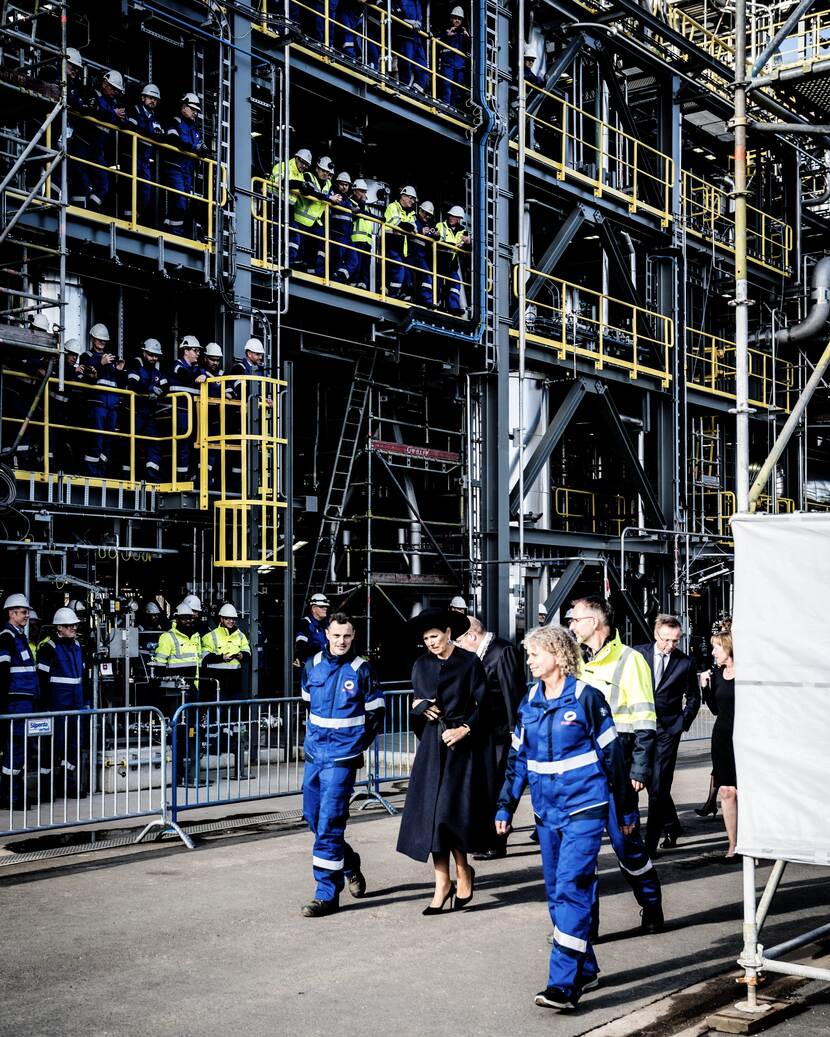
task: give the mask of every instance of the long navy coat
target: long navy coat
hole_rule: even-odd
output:
[[[397,846],[397,850],[416,860],[426,861],[431,853],[447,854],[453,848],[469,853],[485,849],[491,844],[494,819],[490,789],[494,779],[488,759],[487,740],[481,736],[479,708],[486,694],[486,673],[476,655],[456,647],[445,661],[429,653],[418,658],[413,666],[412,677],[415,700],[434,700],[443,712],[442,722],[447,728],[467,723],[472,732],[450,750],[441,739],[443,729],[441,721],[429,721],[416,713],[413,724],[420,737],[411,774]]]

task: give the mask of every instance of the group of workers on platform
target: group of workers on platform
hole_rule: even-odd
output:
[[[397,849],[419,861],[433,857],[436,890],[423,915],[466,907],[474,896],[475,874],[466,854],[485,861],[504,857],[514,814],[524,789],[529,786],[553,930],[547,986],[535,998],[536,1005],[565,1010],[574,1008],[583,994],[598,985],[599,968],[593,948],[599,928],[597,861],[603,834],[607,834],[621,870],[641,909],[640,933],[659,933],[664,925],[661,885],[653,863],[661,831],[666,837],[663,846],[675,846],[679,824],[669,790],[681,734],[691,726],[700,702],[693,665],[678,647],[681,626],[675,616],[657,616],[654,642],[632,648],[623,643],[607,599],[591,595],[575,599],[561,626],[549,625],[546,613],[524,639],[531,683],[515,645],[489,632],[458,597],[445,609],[427,608],[409,622],[410,631],[427,649],[413,667],[412,725],[419,737]],[[363,755],[383,726],[384,702],[367,660],[356,653],[354,620],[340,611],[329,617],[330,600],[315,593],[295,638],[295,657],[303,667],[301,686],[308,708],[305,750],[304,815],[314,837],[311,862],[316,894],[301,910],[305,917],[322,917],[338,911],[343,888],[362,898],[367,887],[359,856],[345,839],[349,802]],[[649,834],[641,834],[638,792],[649,791]],[[450,860],[455,860],[456,878],[450,879]]]
[[[114,212],[117,216],[149,226],[156,225],[157,187],[161,185],[165,203],[163,227],[172,233],[194,238],[193,228],[188,225],[198,163],[209,154],[197,124],[201,113],[201,100],[195,92],[187,92],[178,99],[174,113],[162,121],[158,109],[162,96],[157,85],[149,83],[142,85],[134,103],[128,105],[124,77],[115,69],[104,72],[96,86],[85,85],[83,59],[76,47],[66,49],[67,95],[71,133],[68,143],[71,204],[100,212]],[[135,146],[135,193],[132,186],[133,146]],[[135,140],[128,134],[119,135],[118,130],[133,131],[141,136]],[[117,167],[128,172],[126,176],[112,172]],[[169,147],[156,147],[151,141],[163,143]],[[117,198],[111,200],[114,185]]]
[[[458,315],[464,311],[462,259],[471,239],[465,224],[465,210],[457,204],[448,208],[445,218],[434,225],[435,205],[426,199],[419,202],[415,186],[404,185],[397,198],[384,207],[368,203],[369,183],[364,178],[353,179],[347,171],[336,172],[331,157],[324,155],[314,161],[310,149],[300,147],[289,160],[286,168],[281,161],[274,166],[270,179],[271,188],[279,192],[287,178],[290,225],[288,251],[289,266],[354,287]],[[372,257],[377,265],[386,268],[373,276]]]
[[[237,608],[226,602],[219,609],[214,623],[203,620],[202,602],[195,594],[188,594],[176,609],[166,630],[161,609],[155,601],[147,602],[139,632],[139,650],[144,663],[136,688],[143,680],[150,690],[140,695],[142,705],[158,706],[168,717],[183,703],[228,701],[244,697],[244,675],[252,655],[247,635],[239,628]],[[51,633],[41,638],[40,619],[23,593],[10,594],[4,601],[5,624],[0,631],[0,714],[88,710],[93,706],[90,669],[94,662],[88,658],[78,635],[86,610],[80,601],[59,607],[53,615]],[[86,728],[73,717],[65,721],[55,719],[51,751],[42,744],[35,758],[32,754],[27,767],[39,770],[39,801],[65,795],[72,798],[81,792],[77,781]],[[0,727],[0,809],[18,808],[24,803],[27,742],[24,723],[14,721]],[[186,750],[186,738],[180,739],[180,754]]]
[[[394,0],[391,6],[391,52],[382,50],[383,20],[389,9],[386,0],[290,0],[289,16],[310,39],[322,43],[346,57],[382,74],[388,71],[381,66],[384,55],[390,65],[396,64],[399,83],[419,94],[429,94],[450,107],[461,108],[470,95],[470,58],[472,42],[462,6],[453,6],[449,13],[447,27],[435,35],[430,33],[423,0]],[[432,82],[434,72],[435,76],[434,94]]]
[[[64,387],[59,387],[56,368],[47,390],[49,409],[48,455],[50,471],[60,470],[104,478],[131,478],[130,441],[135,436],[134,479],[151,483],[166,481],[162,476],[163,460],[170,465],[168,478],[184,481],[194,478],[198,458],[194,449],[198,422],[196,410],[180,398],[174,401],[170,394],[184,394],[197,399],[203,383],[208,383],[208,436],[216,436],[220,433],[222,399],[227,400],[224,433],[231,438],[240,432],[239,400],[255,395],[255,390],[244,388],[243,378],[264,375],[265,351],[262,340],[252,337],[245,344],[242,358],[232,363],[228,374],[238,376],[237,381],[209,384],[224,375],[222,346],[212,341],[204,347],[194,335],[183,335],[173,356],[164,361],[164,350],[158,338],[145,339],[137,355],[126,359],[116,355],[107,326],[98,322],[90,328],[88,349],[82,350],[77,338],[67,339],[64,349]],[[15,438],[37,395],[38,384],[48,371],[48,358],[33,352],[16,361],[21,375],[7,378],[4,402],[11,421],[3,439]],[[15,463],[23,470],[44,459],[40,424],[45,420],[40,407],[16,446]],[[238,493],[242,457],[237,445],[225,472],[227,488]],[[219,447],[208,451],[208,484],[213,489],[218,478]],[[30,322],[37,331],[53,331],[44,314],[36,314]],[[134,421],[131,430],[131,402],[134,406]],[[175,465],[173,470],[173,442],[175,438]]]

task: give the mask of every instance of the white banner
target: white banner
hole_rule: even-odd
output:
[[[825,865],[830,864],[830,513],[771,516],[737,516],[731,521],[735,544],[735,594],[733,628],[736,681],[736,705],[734,739],[738,788],[738,852],[756,857]]]

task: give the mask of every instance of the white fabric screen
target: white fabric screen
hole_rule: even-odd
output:
[[[733,624],[736,678],[736,709],[734,739],[738,786],[738,852],[756,857],[826,865],[830,864],[830,513],[771,516],[737,516],[731,521],[735,544],[735,594]]]

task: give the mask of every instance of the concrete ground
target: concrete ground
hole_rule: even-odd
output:
[[[361,902],[343,896],[344,910],[328,919],[302,919],[298,908],[313,895],[310,835],[301,827],[268,826],[204,838],[192,852],[174,842],[3,868],[0,872],[0,908],[4,948],[0,1034],[103,1037],[107,1035],[353,1035],[539,1034],[578,1035],[618,1019],[616,1033],[676,1032],[626,1023],[633,1010],[733,968],[741,943],[741,870],[719,867],[705,856],[726,846],[721,821],[699,820],[691,809],[705,798],[709,769],[706,743],[684,745],[675,783],[676,801],[688,833],[679,846],[658,859],[668,928],[658,936],[640,937],[638,907],[619,875],[607,844],[600,858],[602,892],[601,987],[584,998],[576,1013],[560,1014],[533,1006],[533,995],[546,985],[549,925],[537,849],[528,839],[531,814],[524,799],[506,860],[478,866],[475,900],[468,910],[426,919],[420,915],[430,896],[431,869],[394,852],[399,820],[377,810],[353,812],[349,839],[362,856],[370,890]],[[764,930],[768,945],[820,924],[830,903],[830,872],[791,865]],[[808,1033],[795,1020],[782,1026],[781,1035]],[[739,999],[741,990],[724,980],[727,999]],[[290,801],[270,802],[265,809],[290,809]]]

